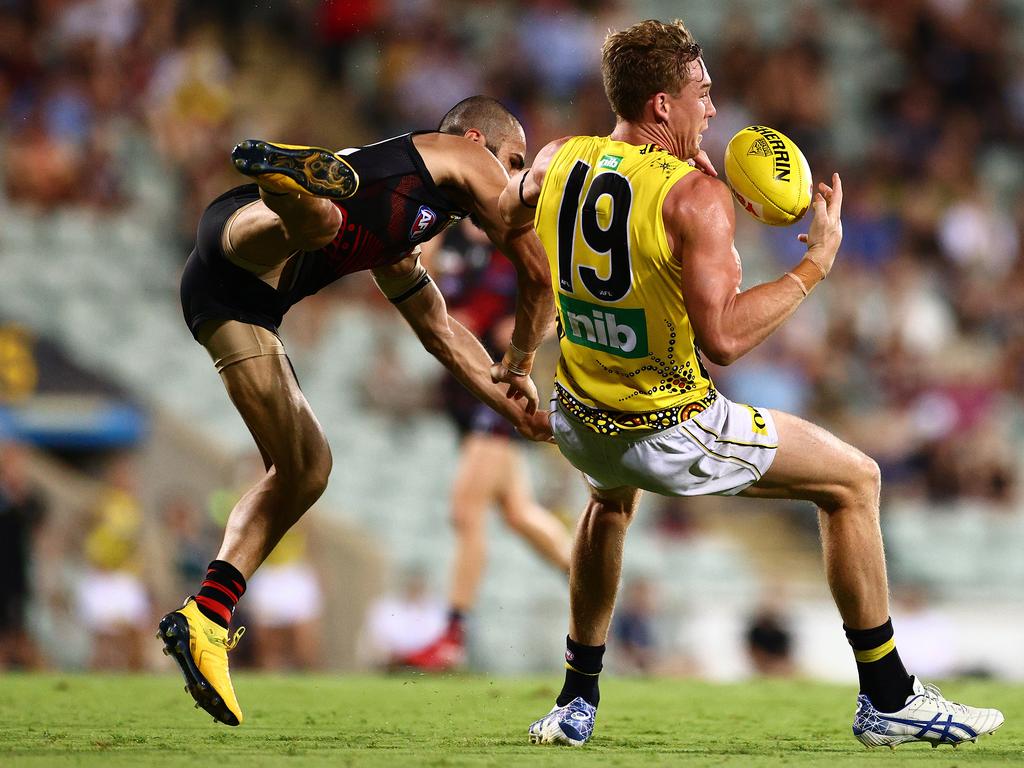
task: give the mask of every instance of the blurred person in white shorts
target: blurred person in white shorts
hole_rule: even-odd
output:
[[[308,670],[319,668],[321,661],[321,621],[323,606],[323,597],[319,580],[305,553],[305,534],[294,528],[284,536],[248,584],[249,609],[260,640],[256,647],[256,662],[262,669],[275,670],[297,669]]]

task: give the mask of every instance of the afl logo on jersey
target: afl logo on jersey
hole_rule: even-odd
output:
[[[425,234],[437,220],[437,215],[433,210],[426,206],[420,206],[413,224],[410,231],[409,238],[412,241],[416,241],[422,238]]]

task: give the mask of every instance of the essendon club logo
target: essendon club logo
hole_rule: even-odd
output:
[[[409,238],[412,241],[420,240],[431,227],[437,219],[437,215],[433,210],[426,206],[420,206],[413,224],[410,231]]]

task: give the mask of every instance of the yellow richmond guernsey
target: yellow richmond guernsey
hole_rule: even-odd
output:
[[[680,266],[668,248],[661,211],[666,194],[679,179],[696,169],[655,145],[636,146],[602,137],[573,137],[559,149],[545,173],[534,224],[548,255],[559,312],[561,357],[555,383],[584,407],[607,412],[645,413],[694,404],[715,393],[700,359],[682,298]]]

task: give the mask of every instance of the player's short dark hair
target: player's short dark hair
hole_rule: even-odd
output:
[[[602,72],[605,91],[612,108],[617,115],[625,120],[634,121],[641,117],[647,100],[656,93],[663,92],[677,95],[688,80],[688,64],[701,56],[701,48],[681,20],[668,23],[650,19],[639,22],[624,30],[608,34],[602,48]]]
[[[460,101],[442,118],[438,127],[439,132],[463,136],[467,130],[474,129],[480,131],[486,139],[486,146],[494,155],[506,139],[522,131],[521,123],[506,107],[494,98],[482,95],[475,95]]]

